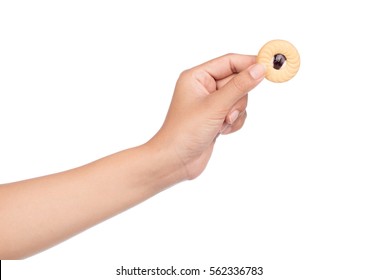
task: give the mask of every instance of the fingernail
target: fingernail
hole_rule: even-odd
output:
[[[230,124],[233,124],[239,116],[240,112],[237,110],[234,111],[230,114],[229,119]]]
[[[254,64],[249,70],[251,76],[256,80],[261,79],[265,74],[265,66],[262,64]]]

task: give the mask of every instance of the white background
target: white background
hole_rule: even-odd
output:
[[[0,1],[0,183],[10,182],[73,168],[114,152],[144,143],[158,130],[164,119],[178,74],[183,70],[229,52],[256,54],[262,45],[272,39],[287,39],[299,49],[302,61],[301,69],[294,79],[284,84],[275,84],[265,81],[249,95],[248,119],[241,131],[233,135],[220,137],[208,168],[198,179],[178,185],[131,209],[51,249],[23,261],[2,262],[2,279],[122,279],[114,271],[121,266],[196,268],[207,269],[211,266],[264,266],[264,275],[255,279],[378,279],[378,226],[377,225],[378,149],[377,30],[378,23],[374,1],[193,1]],[[205,275],[198,277],[176,277],[186,279],[217,279]],[[219,279],[250,279],[227,276]]]

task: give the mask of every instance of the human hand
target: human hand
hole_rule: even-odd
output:
[[[247,93],[263,80],[265,72],[264,66],[256,63],[256,56],[251,56],[234,54],[230,54],[215,59],[193,68],[182,72],[177,82],[171,104],[165,121],[159,132],[148,142],[158,149],[168,151],[177,162],[176,166],[183,167],[185,179],[192,179],[200,175],[205,168],[211,156],[216,139],[219,134],[228,134],[239,130],[243,125],[246,118]]]
[[[204,169],[210,158],[217,135],[231,133],[241,128],[246,118],[247,92],[256,86],[263,78],[265,68],[257,63],[255,57],[233,54],[218,58],[183,72],[178,80],[169,110],[165,122],[157,134],[146,144],[121,151],[80,167],[58,173],[4,185],[0,185],[0,259],[16,259],[26,257],[46,249],[98,223],[123,211],[156,194],[166,188],[180,181],[197,177]]]
[[[183,72],[179,77],[166,119],[161,129],[148,143],[113,154],[78,168],[46,176],[0,186],[1,213],[0,226],[4,230],[0,232],[0,258],[8,259],[23,258],[50,247],[114,215],[131,207],[166,188],[180,181],[197,177],[204,169],[211,155],[217,135],[231,133],[241,128],[246,118],[247,92],[253,88],[263,79],[265,70],[263,66],[256,64],[255,56],[248,56],[232,54],[218,58]]]

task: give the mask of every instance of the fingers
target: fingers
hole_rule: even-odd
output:
[[[220,130],[220,134],[228,134],[236,131],[240,129],[244,123],[246,116],[246,110],[248,98],[247,95],[246,96],[239,100],[233,107],[227,115],[222,126]]]
[[[239,114],[237,119],[231,124],[225,124],[220,132],[220,134],[224,135],[232,133],[237,131],[242,128],[242,127],[244,124],[247,116],[247,112],[245,111],[244,111]]]
[[[231,109],[227,115],[225,119],[225,122],[230,125],[231,124],[233,124],[240,114],[246,110],[248,99],[248,95],[246,95],[238,101]]]
[[[240,129],[243,125],[245,121],[247,115],[246,110],[248,98],[247,95],[246,95],[236,103],[227,115],[223,124],[221,128],[220,133],[225,135],[236,131]]]
[[[233,74],[223,79],[219,80],[216,81],[216,89],[220,89],[221,88],[230,81],[233,77],[237,75],[238,74]]]
[[[194,68],[196,69],[200,69],[205,71],[211,75],[214,80],[219,80],[227,77],[233,74],[238,73],[244,70],[250,66],[256,63],[256,56],[249,55],[233,54],[229,54],[213,59]]]
[[[219,111],[224,111],[229,112],[234,105],[241,99],[251,90],[255,87],[261,82],[264,77],[265,73],[265,67],[260,64],[254,64],[243,71],[236,75],[231,79],[223,86],[210,96],[210,98],[213,98],[213,103]]]

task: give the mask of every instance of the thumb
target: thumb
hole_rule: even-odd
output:
[[[234,104],[262,81],[265,75],[265,69],[264,65],[260,64],[254,64],[243,71],[234,76],[231,80],[216,92],[213,96],[220,107],[219,109],[224,110],[229,110]]]

